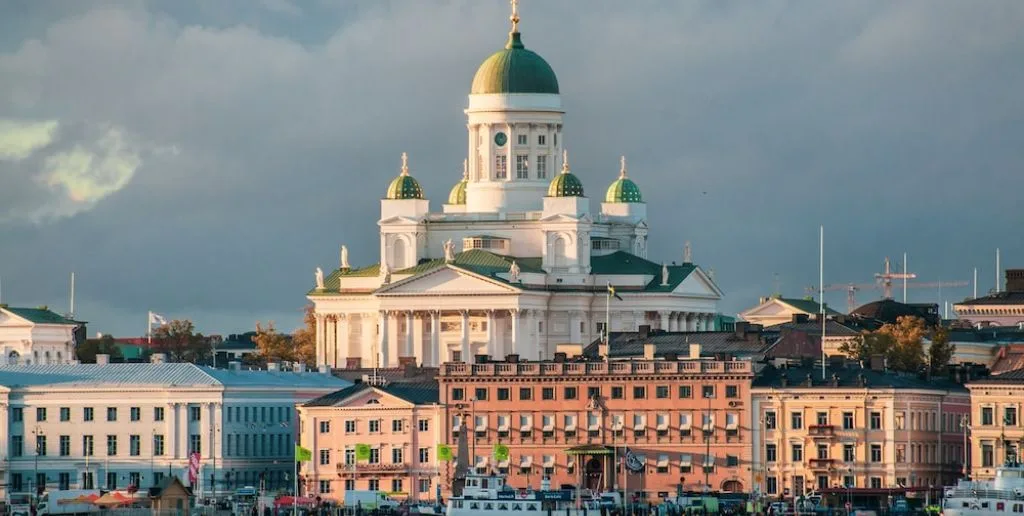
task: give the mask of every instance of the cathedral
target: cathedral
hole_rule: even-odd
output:
[[[467,109],[467,153],[461,180],[453,186],[439,212],[432,210],[426,194],[414,177],[415,162],[403,153],[398,174],[390,183],[380,204],[378,263],[352,267],[346,246],[342,246],[339,267],[326,274],[318,267],[308,298],[313,304],[316,322],[318,364],[335,368],[394,367],[410,363],[432,367],[448,361],[470,361],[476,354],[502,358],[513,353],[526,360],[550,359],[562,344],[585,345],[601,337],[608,323],[612,331],[636,331],[642,324],[668,331],[713,330],[717,304],[723,294],[710,276],[693,262],[687,244],[680,263],[652,260],[648,255],[648,220],[641,190],[628,174],[625,157],[620,161],[617,179],[613,173],[596,214],[564,147],[563,115],[558,79],[548,62],[524,45],[514,7],[507,43],[480,64],[471,83]]]

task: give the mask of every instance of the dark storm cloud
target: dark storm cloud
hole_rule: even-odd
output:
[[[460,174],[465,147],[463,107],[475,66],[504,43],[508,15],[506,2],[177,2],[31,3],[12,14],[29,21],[0,44],[0,113],[26,127],[46,123],[114,128],[130,140],[141,161],[129,180],[66,218],[13,218],[0,224],[0,269],[6,302],[63,305],[68,271],[79,272],[79,313],[99,330],[135,334],[147,309],[195,320],[206,332],[243,330],[257,319],[276,318],[283,326],[294,326],[315,266],[332,267],[341,242],[349,245],[354,263],[371,262],[376,245],[377,201],[407,150],[412,171],[437,207]],[[685,240],[693,241],[695,259],[715,274],[728,296],[721,309],[734,314],[774,289],[773,273],[786,294],[798,296],[817,279],[817,226],[826,224],[827,282],[868,281],[885,256],[909,251],[912,267],[924,280],[966,279],[974,266],[983,267],[984,288],[992,283],[991,254],[1001,245],[1008,265],[1024,253],[1018,233],[1024,73],[1019,28],[1024,20],[1024,3],[1006,2],[522,2],[524,42],[547,58],[559,75],[566,109],[567,149],[591,199],[599,199],[617,171],[617,156],[624,153],[649,205],[653,259],[679,260]],[[45,202],[31,196],[30,168],[0,159],[5,199],[32,200],[23,213]],[[918,292],[919,300],[938,300],[938,292]],[[941,296],[956,300],[969,292],[962,289]],[[843,305],[841,291],[828,300]]]

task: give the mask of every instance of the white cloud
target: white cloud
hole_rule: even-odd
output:
[[[46,146],[52,142],[59,125],[56,120],[51,120],[38,122],[32,121],[0,120],[0,160],[19,161],[27,158],[36,151]]]

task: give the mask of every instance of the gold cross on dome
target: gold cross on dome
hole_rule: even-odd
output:
[[[627,169],[625,156],[623,155],[624,156],[620,156],[620,177],[625,177]]]
[[[518,0],[510,0],[512,12],[510,18],[511,23],[512,21],[512,32],[518,32],[518,24],[520,20],[518,10]]]
[[[406,152],[403,152],[401,156],[402,164],[401,171],[402,175],[408,175],[408,156]]]

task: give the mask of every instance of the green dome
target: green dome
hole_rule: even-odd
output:
[[[389,200],[422,199],[424,198],[421,186],[408,172],[407,159],[407,153],[402,153],[402,171],[389,185],[385,198]]]
[[[622,157],[620,175],[618,179],[611,184],[607,190],[605,198],[605,203],[642,203],[642,196],[639,188],[632,180],[627,177],[626,172],[625,157]]]
[[[505,48],[488,57],[479,67],[474,77],[471,88],[471,94],[516,93],[558,94],[559,90],[557,78],[552,68],[540,55],[524,48],[518,31],[512,31]]]
[[[448,200],[448,205],[466,205],[466,190],[468,182],[467,180],[463,179],[452,188],[449,195]]]
[[[582,183],[575,175],[570,172],[568,161],[567,152],[563,150],[563,160],[562,171],[550,183],[547,195],[549,197],[584,197],[584,192]]]

